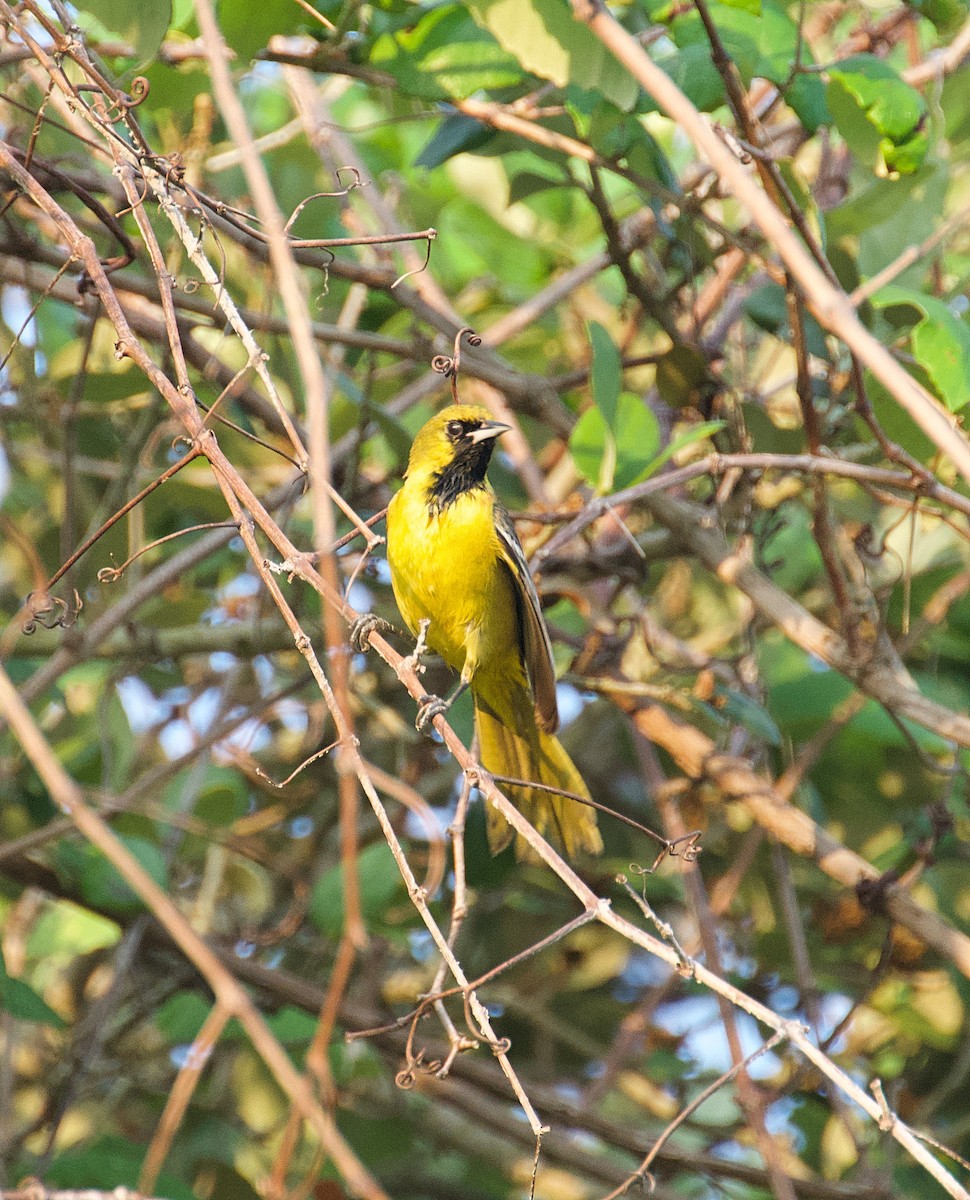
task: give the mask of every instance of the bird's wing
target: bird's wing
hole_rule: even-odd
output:
[[[558,711],[551,645],[541,611],[539,600],[523,550],[508,512],[496,500],[494,513],[495,523],[503,558],[513,577],[522,626],[524,658],[534,697],[537,721],[544,732],[553,733],[558,726]]]

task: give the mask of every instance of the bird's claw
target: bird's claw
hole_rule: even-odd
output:
[[[366,653],[370,647],[369,639],[372,632],[386,633],[394,631],[394,627],[387,621],[372,613],[365,613],[358,618],[351,627],[349,634],[350,645],[357,653]]]
[[[437,696],[430,695],[423,698],[419,706],[415,722],[416,729],[427,736],[432,736],[432,724],[436,716],[446,714],[450,706],[447,700]]]

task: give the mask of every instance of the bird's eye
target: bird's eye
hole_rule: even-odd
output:
[[[462,437],[465,431],[462,422],[455,420],[448,423],[446,427],[446,431],[449,437],[455,441]]]

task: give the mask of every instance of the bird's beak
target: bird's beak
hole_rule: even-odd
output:
[[[505,432],[510,430],[512,426],[495,421],[488,421],[483,424],[481,428],[469,432],[466,436],[469,441],[474,444],[478,444],[490,439],[496,438]]]

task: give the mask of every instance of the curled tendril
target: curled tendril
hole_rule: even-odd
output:
[[[318,310],[322,310],[325,300],[328,296],[329,292],[329,267],[336,259],[336,255],[325,246],[322,250],[330,256],[328,261],[322,264],[319,268],[323,276],[323,289],[316,297],[314,302]]]
[[[476,347],[481,345],[482,339],[469,327],[462,327],[456,334],[454,342],[453,356],[441,355],[434,356],[431,361],[431,369],[447,378],[456,377],[460,369],[460,345],[463,337],[467,335],[467,341],[470,346]]]
[[[126,107],[131,108],[136,107],[142,103],[148,97],[150,89],[150,82],[146,77],[138,75],[132,81],[131,90],[126,99]]]
[[[436,355],[431,362],[432,370],[451,379],[451,386],[453,401],[456,405],[459,401],[457,389],[457,380],[461,365],[461,344],[463,337],[467,337],[467,343],[471,346],[476,347],[482,344],[482,338],[469,327],[461,327],[455,336],[452,356]]]
[[[423,1048],[415,1055],[408,1052],[405,1066],[395,1075],[395,1085],[404,1090],[409,1090],[414,1087],[418,1075],[438,1075],[444,1064],[439,1060],[424,1061],[425,1049]]]
[[[104,584],[117,582],[123,576],[125,567],[108,566],[99,569],[96,576],[99,582]]]
[[[338,181],[342,185],[341,172],[350,172],[353,176],[353,182],[346,186],[346,191],[362,188],[365,184],[360,171],[356,166],[345,165],[335,168],[334,174]]]
[[[62,599],[45,592],[30,592],[25,601],[25,607],[30,611],[30,616],[22,628],[24,634],[29,636],[35,632],[39,626],[46,629],[69,628],[75,624],[83,607],[83,601],[75,588],[73,607]]]
[[[120,120],[125,113],[138,106],[147,98],[150,90],[149,80],[143,76],[137,76],[132,80],[131,93],[115,93],[111,99],[111,103],[108,105],[106,115],[111,122]],[[78,86],[78,91],[96,91],[95,85],[83,84]]]

